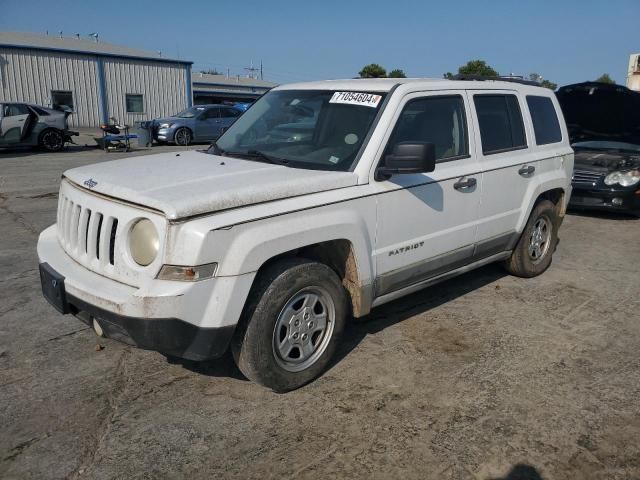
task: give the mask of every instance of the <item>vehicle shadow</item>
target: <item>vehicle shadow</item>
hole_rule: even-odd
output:
[[[634,215],[621,212],[617,212],[613,211],[609,212],[603,211],[597,211],[581,210],[569,209],[567,212],[568,215],[579,217],[592,218],[608,220],[640,220],[640,217]]]
[[[249,381],[240,371],[236,365],[230,350],[227,350],[223,356],[217,359],[198,362],[174,357],[166,357],[168,363],[179,365],[188,370],[198,374],[213,377],[223,377],[246,381]]]
[[[525,464],[515,464],[512,468],[504,477],[493,478],[488,480],[543,480],[543,478],[540,474],[535,467]]]
[[[359,319],[348,322],[342,340],[332,364],[334,366],[341,361],[355,349],[367,335],[375,334],[389,327],[416,315],[425,313],[437,307],[502,278],[507,274],[499,264],[490,264],[433,286],[424,289],[410,295],[381,306],[375,309],[368,315]]]
[[[99,150],[97,146],[89,146],[75,145],[73,146],[68,146],[60,152],[51,152],[37,148],[0,148],[0,158],[4,155],[9,155],[13,158],[17,158],[40,155],[51,155],[68,153],[73,152],[79,152]]]

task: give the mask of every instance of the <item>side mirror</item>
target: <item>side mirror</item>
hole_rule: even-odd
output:
[[[421,142],[400,142],[394,146],[393,152],[385,157],[383,166],[379,167],[376,173],[376,180],[385,180],[396,174],[428,173],[435,170],[435,147],[433,143]]]

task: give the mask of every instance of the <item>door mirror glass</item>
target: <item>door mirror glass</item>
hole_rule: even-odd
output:
[[[399,142],[394,145],[392,153],[387,155],[385,158],[384,166],[378,169],[377,174],[378,179],[388,179],[391,175],[398,174],[403,174],[426,173],[434,171],[436,162],[435,145],[429,142]]]

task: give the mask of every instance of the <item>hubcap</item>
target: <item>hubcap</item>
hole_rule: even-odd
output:
[[[539,263],[546,255],[550,247],[551,229],[551,225],[549,221],[546,217],[539,217],[535,223],[531,235],[528,247],[528,254],[533,263]]]
[[[273,337],[273,353],[278,364],[287,371],[294,372],[302,371],[314,364],[322,355],[330,342],[335,323],[335,306],[331,297],[323,288],[314,286],[303,289],[297,293],[287,302],[279,315],[274,328]]]

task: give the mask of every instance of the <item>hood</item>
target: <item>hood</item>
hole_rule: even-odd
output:
[[[79,186],[112,197],[161,211],[172,220],[234,208],[357,185],[357,175],[351,172],[339,172],[299,169],[247,160],[211,155],[196,151],[184,151],[129,158],[76,168],[66,171],[64,176]]]
[[[586,82],[561,87],[556,93],[567,124],[571,143],[586,141],[612,141],[636,144],[640,145],[640,93],[632,91],[623,86],[607,84],[596,82]]]
[[[576,149],[575,153],[574,166],[576,170],[590,171],[605,174],[615,171],[625,171],[640,168],[640,153],[622,152],[613,152],[590,150]]]

